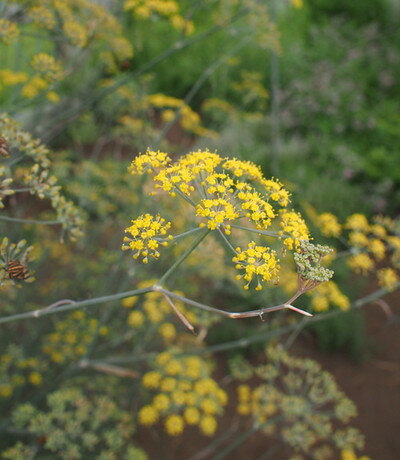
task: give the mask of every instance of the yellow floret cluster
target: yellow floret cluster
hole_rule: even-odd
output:
[[[44,78],[46,82],[51,83],[61,80],[63,77],[63,73],[61,65],[54,57],[44,52],[40,52],[33,57],[31,63],[32,68],[37,72],[40,77]]]
[[[159,191],[167,192],[171,197],[180,197],[193,208],[195,218],[200,218],[199,227],[215,231],[222,231],[228,236],[232,235],[235,227],[242,230],[248,230],[275,239],[277,245],[292,250],[299,251],[301,242],[310,240],[310,235],[304,220],[299,213],[287,208],[290,201],[289,193],[279,181],[273,178],[267,180],[258,166],[249,161],[242,161],[235,158],[222,157],[218,153],[205,150],[192,151],[173,162],[165,152],[154,152],[149,149],[146,153],[138,155],[133,161],[129,169],[133,175],[151,173],[155,191],[151,192],[152,196]],[[246,290],[253,277],[257,277],[256,289],[262,289],[261,281],[276,281],[279,269],[275,253],[267,244],[256,245],[255,239],[249,243],[246,249],[238,248],[234,261],[238,269],[245,270]],[[136,227],[136,220],[128,232],[133,231],[136,237],[131,247],[139,256],[142,247],[148,252],[148,247]],[[160,238],[151,242],[155,246],[166,239]],[[261,253],[254,258],[251,254],[255,251]],[[233,252],[235,246],[228,241]]]
[[[140,175],[146,172],[151,174],[155,169],[167,166],[171,161],[167,154],[163,152],[159,151],[152,151],[151,149],[147,149],[146,153],[140,155],[133,160],[128,170],[133,175],[137,174]]]
[[[386,288],[390,291],[394,290],[396,287],[400,280],[398,275],[395,270],[389,267],[378,270],[377,274],[378,280],[380,286]]]
[[[46,335],[43,340],[42,351],[50,357],[51,361],[61,364],[70,360],[78,358],[85,354],[88,346],[97,330],[100,335],[104,336],[108,334],[108,328],[104,326],[99,327],[98,320],[94,318],[87,318],[86,314],[82,311],[76,311],[65,319],[56,323],[55,331]]]
[[[167,246],[168,244],[168,239],[172,239],[172,236],[165,237],[166,234],[171,225],[171,223],[160,217],[160,215],[153,216],[149,214],[145,214],[132,221],[132,225],[124,230],[131,236],[125,236],[124,241],[123,250],[133,250],[133,258],[136,259],[140,256],[142,256],[142,263],[148,263],[149,257],[152,257],[158,259],[160,255],[158,249],[160,245]]]
[[[256,245],[256,242],[250,242],[246,250],[241,250],[240,247],[236,248],[237,254],[232,260],[236,263],[236,268],[241,271],[245,271],[243,275],[237,275],[237,280],[242,278],[248,283],[243,287],[247,290],[253,278],[256,278],[257,283],[256,290],[261,290],[262,286],[261,281],[268,281],[272,280],[277,282],[278,275],[280,267],[278,259],[276,257],[276,253],[268,247]]]
[[[179,5],[176,1],[172,0],[125,0],[124,5],[124,11],[131,11],[138,19],[148,19],[155,15],[167,18],[171,24],[175,29],[183,31],[187,34],[191,34],[194,28],[193,23],[182,16]]]
[[[7,19],[0,18],[0,39],[4,44],[8,45],[10,44],[17,39],[20,33],[17,24]]]
[[[386,229],[385,222],[379,223],[379,217],[376,223],[370,224],[365,216],[361,214],[353,214],[346,219],[345,228],[349,229],[348,239],[348,243],[351,248],[352,254],[347,261],[348,265],[355,273],[365,275],[369,273],[375,268],[377,264],[381,265],[383,261],[389,258],[392,264],[396,266],[396,261],[400,253],[400,237],[395,234],[390,234],[394,229]],[[395,283],[395,281],[390,282],[389,277],[393,280],[397,278],[397,274],[395,270],[391,269],[390,271],[383,271],[378,279],[382,286],[385,284],[384,279],[386,273],[388,286]]]
[[[350,307],[350,301],[348,297],[342,293],[336,284],[332,280],[322,284],[313,290],[308,292],[307,295],[311,296],[311,305],[314,311],[318,312],[327,311],[330,306],[334,306],[346,312]]]
[[[329,237],[338,237],[342,231],[342,227],[337,218],[337,217],[330,213],[323,213],[317,216],[317,225],[320,229],[323,235]]]
[[[43,380],[43,376],[44,364],[40,362],[37,358],[29,358],[25,357],[22,348],[16,345],[10,345],[0,357],[0,399],[11,397],[16,390],[26,385],[32,385],[37,386],[41,384]]]
[[[156,392],[150,404],[141,408],[138,416],[140,425],[151,426],[163,419],[164,429],[171,437],[181,434],[186,426],[192,426],[197,425],[202,433],[211,437],[217,429],[217,416],[221,414],[227,402],[227,394],[210,376],[210,367],[207,361],[197,356],[180,356],[167,352],[163,352],[156,357],[154,369],[143,375],[142,382],[144,387]]]
[[[280,225],[282,229],[280,233],[284,241],[285,246],[290,250],[299,250],[300,245],[301,241],[310,239],[309,232],[307,226],[305,222],[299,213],[293,211],[289,211],[281,210],[281,221]]]

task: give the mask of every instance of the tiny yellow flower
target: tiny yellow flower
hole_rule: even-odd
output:
[[[130,326],[139,328],[143,325],[144,321],[145,318],[143,313],[140,311],[134,311],[132,312],[131,312],[128,318],[128,323]]]
[[[168,434],[172,436],[174,436],[178,435],[183,432],[184,426],[184,420],[181,416],[176,414],[171,414],[166,420],[165,424],[165,428]]]
[[[159,416],[158,412],[155,407],[148,405],[140,409],[139,414],[139,423],[146,426],[150,426],[157,422]]]
[[[199,425],[201,430],[205,435],[210,436],[214,434],[216,430],[217,426],[217,423],[215,418],[211,416],[207,415],[202,418]]]
[[[190,425],[194,425],[198,423],[200,419],[200,414],[199,410],[195,407],[189,407],[185,409],[184,414],[184,418],[187,424]]]
[[[138,298],[135,296],[131,296],[133,297],[127,297],[123,299],[122,298],[121,304],[126,308],[130,308],[134,306],[137,302]]]
[[[34,385],[40,385],[42,381],[42,377],[40,373],[36,372],[31,372],[28,378],[31,384],[32,383]]]
[[[143,375],[142,382],[142,383],[145,388],[154,389],[158,388],[162,378],[162,376],[159,372],[155,371],[151,371]]]

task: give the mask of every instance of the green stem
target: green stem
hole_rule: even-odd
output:
[[[259,234],[274,237],[279,237],[280,235],[276,232],[262,230],[246,227],[238,225],[232,224],[231,227]]]
[[[235,249],[224,234],[222,230],[219,227],[218,231],[220,236],[224,243],[227,247],[235,256],[237,255],[237,251]]]
[[[73,310],[84,307],[93,306],[112,301],[122,299],[126,297],[141,295],[153,290],[153,286],[146,288],[128,291],[111,295],[94,298],[75,302],[69,301],[68,305],[63,305],[52,308],[48,307],[19,314],[7,316],[0,319],[0,324],[24,319],[35,318],[39,318],[39,317],[57,313],[61,311],[66,311]]]
[[[193,243],[179,258],[167,271],[162,277],[158,280],[157,285],[161,286],[175,271],[179,266],[191,253],[211,231],[212,230],[208,229],[196,240]]]
[[[29,224],[35,224],[52,225],[56,225],[64,223],[62,222],[64,221],[56,220],[47,220],[49,221],[43,220],[25,219],[9,217],[10,216],[0,216],[0,220],[1,220],[18,223]]]
[[[188,202],[191,206],[196,207],[196,205],[193,200],[192,200],[186,195],[176,186],[175,185],[174,189],[184,200]]]
[[[186,237],[187,235],[203,230],[201,227],[197,227],[193,229],[192,229],[177,235],[173,236],[173,240],[169,240],[165,238],[154,238],[158,241],[170,241],[172,242],[180,238]]]

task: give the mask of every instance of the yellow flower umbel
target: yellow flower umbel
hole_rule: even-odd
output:
[[[94,318],[87,318],[86,313],[82,311],[76,311],[61,321],[57,322],[54,332],[47,334],[43,340],[42,351],[50,357],[51,361],[61,364],[80,357],[86,353],[88,345],[92,340],[93,336],[97,331],[102,337],[108,334],[108,327],[98,327],[98,320]]]
[[[317,224],[321,230],[321,232],[324,236],[331,237],[338,237],[341,233],[342,227],[338,221],[337,217],[330,213],[321,213],[317,218]]]
[[[60,63],[56,61],[54,57],[42,52],[37,54],[32,58],[31,65],[33,69],[37,71],[40,76],[50,83],[61,80],[63,76],[63,71]]]
[[[350,301],[348,297],[342,293],[338,287],[333,281],[329,281],[320,285],[314,290],[306,293],[312,297],[311,304],[315,312],[320,312],[328,310],[329,306],[332,305],[337,307],[346,312],[350,307]]]
[[[346,221],[345,227],[351,230],[367,232],[369,230],[369,226],[367,218],[362,214],[354,214],[350,216],[349,216]]]
[[[243,277],[247,283],[243,288],[247,290],[254,276],[256,278],[257,282],[256,290],[262,290],[261,280],[265,281],[276,280],[280,269],[275,251],[265,246],[257,246],[255,242],[250,242],[248,246],[247,250],[236,249],[238,254],[232,259],[236,264],[236,269],[245,271],[245,275],[237,275],[237,279],[241,279]]]
[[[294,249],[299,250],[301,241],[305,241],[309,240],[309,234],[308,229],[303,219],[299,213],[292,211],[285,211],[287,210],[281,212],[281,221],[280,225],[282,229],[280,233],[284,239],[284,243],[287,248],[291,250]]]
[[[155,424],[161,417],[165,417],[164,428],[171,437],[181,434],[186,425],[197,425],[204,434],[210,436],[214,434],[217,428],[216,416],[221,413],[227,402],[227,395],[210,376],[210,367],[209,362],[197,356],[178,356],[168,352],[162,352],[155,358],[155,370],[148,372],[143,376],[142,381],[144,387],[153,390],[157,390],[150,404],[143,407],[139,412],[139,423],[148,426]]]
[[[163,152],[159,151],[154,151],[147,149],[146,153],[138,155],[132,162],[129,168],[129,170],[133,175],[137,174],[139,175],[145,173],[143,172],[151,173],[158,168],[165,167],[171,161],[167,154]]]
[[[0,19],[0,39],[4,44],[8,45],[10,44],[18,38],[20,32],[16,23],[12,22],[7,19]]]
[[[172,162],[166,153],[148,150],[143,154],[139,154],[133,161],[129,169],[133,175],[149,173],[153,175],[154,188],[158,191],[163,191],[173,198],[181,198],[192,207],[192,215],[200,219],[199,226],[219,233],[223,230],[225,242],[235,254],[234,260],[237,269],[245,271],[244,275],[239,275],[238,279],[243,278],[247,281],[246,290],[253,278],[257,277],[256,290],[262,289],[262,282],[277,280],[280,267],[277,260],[275,250],[268,244],[258,244],[256,238],[248,244],[247,249],[233,249],[237,244],[231,243],[225,235],[230,236],[235,228],[265,235],[272,244],[271,238],[275,238],[275,246],[300,252],[301,242],[310,240],[308,228],[300,214],[287,208],[289,204],[289,193],[279,181],[273,178],[267,180],[258,166],[251,162],[221,156],[208,150],[200,150],[189,153]],[[127,232],[133,232],[136,240],[128,240],[137,258],[143,249],[146,262],[148,245],[143,243],[135,220]],[[156,246],[161,239],[153,238],[151,243]]]
[[[365,275],[369,273],[374,267],[374,263],[373,261],[367,254],[363,253],[359,253],[349,258],[347,262],[348,266],[356,273]]]
[[[391,268],[384,268],[380,270],[379,270],[377,275],[380,286],[387,288],[390,291],[394,290],[399,281],[399,278],[395,270]]]
[[[164,246],[168,245],[167,239],[171,239],[172,236],[165,238],[167,231],[170,227],[171,223],[166,221],[158,215],[154,217],[149,214],[145,214],[132,221],[132,225],[124,230],[132,237],[124,237],[124,244],[122,247],[123,250],[131,249],[134,253],[132,258],[136,259],[140,256],[143,256],[142,263],[148,263],[148,257],[159,258],[160,254],[157,250],[161,243]],[[160,238],[165,240],[160,243]]]

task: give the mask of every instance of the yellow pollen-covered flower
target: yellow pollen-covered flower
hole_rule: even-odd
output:
[[[126,308],[131,308],[137,303],[138,299],[136,296],[130,296],[132,297],[127,297],[121,300],[121,304]]]
[[[63,76],[62,68],[60,63],[56,61],[54,57],[46,53],[42,52],[35,55],[32,59],[31,64],[32,68],[38,72],[42,78],[43,78],[49,83],[61,80]]]
[[[162,393],[160,393],[155,396],[152,403],[157,410],[161,412],[164,411],[170,407],[171,403],[170,398],[166,395]]]
[[[357,231],[354,231],[349,234],[349,242],[351,246],[357,247],[359,248],[368,246],[369,242],[368,238],[365,234],[365,233]]]
[[[199,410],[195,407],[189,407],[185,409],[184,414],[184,418],[187,424],[190,425],[194,425],[198,423],[200,419],[200,414]]]
[[[159,414],[155,407],[148,405],[140,409],[138,416],[139,418],[139,423],[146,426],[150,426],[156,423],[159,417]]]
[[[237,275],[237,279],[243,278],[247,283],[244,287],[244,289],[249,289],[249,285],[255,276],[257,283],[256,290],[261,290],[262,288],[261,281],[276,281],[279,273],[280,267],[274,251],[268,247],[262,246],[257,246],[255,242],[249,242],[247,250],[236,249],[238,254],[232,260],[236,263],[235,267],[239,270],[244,271],[244,275]]]
[[[128,323],[130,326],[139,328],[143,325],[145,317],[141,311],[134,311],[132,312],[131,312],[128,318]]]
[[[41,374],[37,372],[32,372],[29,376],[28,378],[30,382],[34,385],[39,385],[41,384],[43,379]]]
[[[77,22],[72,20],[67,20],[63,26],[63,30],[65,34],[73,45],[77,46],[78,48],[82,48],[86,46],[88,38],[87,33],[87,29],[81,24]]]
[[[368,255],[364,253],[360,253],[353,256],[349,258],[347,262],[349,267],[356,273],[365,275],[372,270],[374,266],[374,262],[373,261]]]
[[[172,436],[174,436],[178,435],[183,432],[184,426],[184,420],[182,416],[176,414],[172,414],[166,419],[165,424],[165,428],[168,434]]]
[[[33,7],[29,9],[28,13],[36,25],[38,25],[42,27],[50,30],[54,28],[56,24],[56,21],[54,15],[51,10],[42,5],[33,6]]]
[[[342,227],[338,221],[337,217],[330,213],[321,213],[317,218],[317,224],[321,231],[324,236],[331,237],[336,237],[340,235],[342,230]]]
[[[280,214],[281,220],[280,224],[281,228],[280,234],[284,239],[284,243],[287,248],[291,250],[294,249],[298,251],[299,250],[301,241],[306,240],[307,242],[310,238],[308,229],[303,219],[299,213],[291,211],[282,210]]]
[[[162,377],[162,376],[159,372],[155,371],[152,371],[145,373],[142,379],[142,383],[145,388],[152,388],[154,389],[159,387]]]
[[[369,230],[369,226],[367,218],[364,215],[356,213],[348,217],[345,224],[345,227],[351,230],[357,231],[366,232]]]
[[[176,336],[176,331],[175,326],[171,323],[165,323],[160,326],[158,330],[160,334],[164,339],[164,340],[169,341],[173,340]]]
[[[196,215],[206,217],[207,219],[207,225],[209,229],[214,230],[219,227],[226,222],[232,221],[240,216],[237,210],[227,199],[221,198],[217,198],[215,199],[203,199],[196,207]]]
[[[162,237],[166,240],[165,236],[172,223],[166,221],[158,215],[154,217],[149,214],[145,214],[132,221],[132,225],[125,229],[125,233],[129,233],[132,237],[125,237],[124,240],[123,250],[131,249],[134,253],[132,258],[136,259],[140,256],[143,256],[142,263],[148,263],[148,256],[158,259],[160,254],[157,250],[160,244],[167,245],[167,241],[160,243],[160,237]]]
[[[370,240],[369,244],[368,245],[368,249],[372,254],[375,258],[377,261],[381,260],[385,257],[385,253],[386,251],[384,243],[380,240],[375,238],[375,239]]]
[[[217,422],[215,418],[209,415],[207,415],[202,418],[199,424],[201,430],[204,434],[208,436],[212,436],[215,432],[217,428]]]
[[[12,22],[7,19],[1,19],[0,17],[0,39],[4,44],[8,45],[10,44],[18,38],[20,32],[16,23]]]
[[[140,175],[146,172],[151,173],[156,169],[167,166],[171,160],[166,153],[159,151],[153,151],[148,148],[145,154],[139,154],[132,162],[128,170],[133,175]]]
[[[378,278],[379,285],[386,288],[390,291],[394,290],[396,286],[399,281],[399,278],[395,270],[391,268],[384,268],[379,270],[377,274]]]

